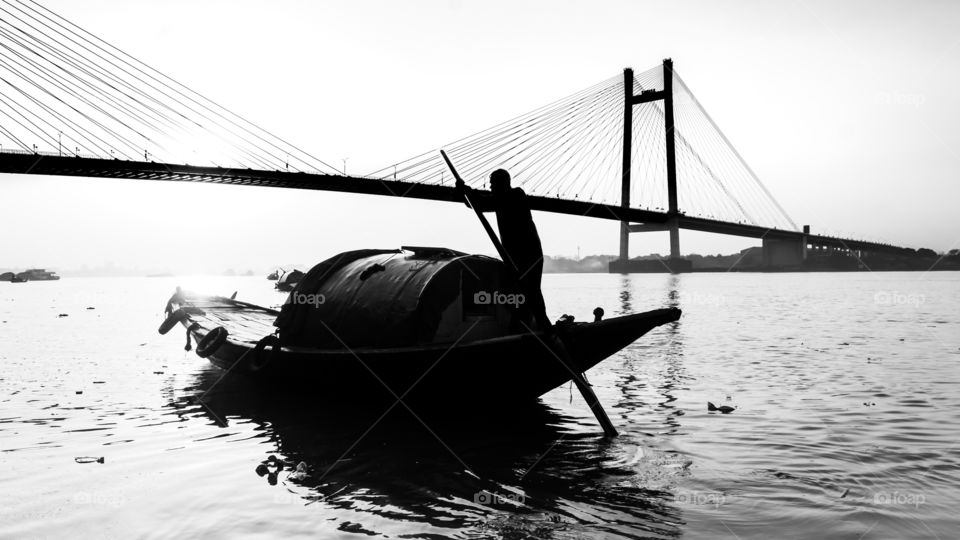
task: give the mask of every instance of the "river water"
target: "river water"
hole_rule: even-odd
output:
[[[587,374],[622,435],[605,441],[582,398],[565,386],[512,415],[474,413],[462,416],[438,403],[438,417],[412,417],[404,408],[319,406],[308,390],[265,391],[250,380],[228,376],[184,348],[181,330],[158,336],[164,302],[177,285],[267,305],[283,301],[263,277],[65,279],[58,282],[0,283],[0,538],[106,537],[111,538],[360,537],[407,538],[953,538],[960,529],[960,272],[913,273],[610,275],[546,275],[543,282],[550,316],[572,313],[583,321],[598,304],[611,316],[668,306],[683,308],[682,320],[654,331]],[[273,466],[269,456],[308,466],[306,475]],[[707,401],[736,408],[730,415],[707,411]]]

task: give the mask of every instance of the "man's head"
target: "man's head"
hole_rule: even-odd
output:
[[[490,181],[491,191],[495,193],[503,193],[509,191],[511,179],[509,173],[503,169],[496,169],[490,176]]]

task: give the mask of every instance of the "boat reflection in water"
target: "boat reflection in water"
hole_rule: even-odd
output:
[[[622,458],[624,439],[603,439],[590,424],[583,424],[539,402],[512,409],[509,414],[494,414],[485,406],[472,411],[438,405],[428,412],[411,412],[405,404],[346,402],[267,387],[246,377],[222,377],[222,370],[205,370],[196,376],[195,385],[169,404],[187,416],[202,415],[226,429],[231,421],[253,422],[269,441],[260,460],[249,463],[250,474],[265,476],[263,487],[298,497],[318,521],[348,512],[351,531],[372,533],[389,521],[389,531],[496,536],[570,537],[585,534],[604,537],[679,536],[680,513],[667,489],[647,489],[632,460]],[[301,476],[293,471],[302,461],[307,473]]]

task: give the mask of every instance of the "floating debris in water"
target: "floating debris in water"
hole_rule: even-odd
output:
[[[309,474],[307,465],[303,460],[297,466],[294,472],[288,475],[288,479],[293,480],[305,480]]]
[[[711,412],[716,411],[720,412],[723,414],[728,414],[734,411],[735,407],[725,405],[718,407],[711,402],[708,402],[707,405],[708,409],[707,410]]]
[[[273,455],[269,455],[267,459],[260,463],[255,470],[258,476],[262,477],[266,475],[269,485],[276,485],[278,482],[278,473],[283,470],[285,465],[290,465]],[[305,469],[306,465],[307,464],[303,463]]]
[[[79,390],[75,391],[75,395],[76,394],[78,395],[83,393],[83,391],[82,390]]]
[[[842,493],[839,498],[845,498],[848,493],[849,493],[850,489],[848,488],[846,488]]]
[[[68,317],[69,315],[65,313],[60,313],[58,316],[58,318]]]
[[[85,308],[88,310],[95,310],[95,307],[89,306]]]
[[[345,521],[338,528],[339,532],[340,531],[356,534],[362,534],[372,536],[375,534],[374,532],[364,528],[360,523],[356,523]]]

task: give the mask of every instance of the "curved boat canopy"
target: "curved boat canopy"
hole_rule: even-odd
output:
[[[336,348],[374,347],[397,347],[424,344],[466,342],[509,334],[511,327],[530,320],[527,310],[523,309],[523,296],[508,283],[505,265],[500,260],[480,255],[470,255],[443,248],[405,247],[399,250],[361,250],[342,253],[313,267],[289,295],[275,323],[285,346]]]

